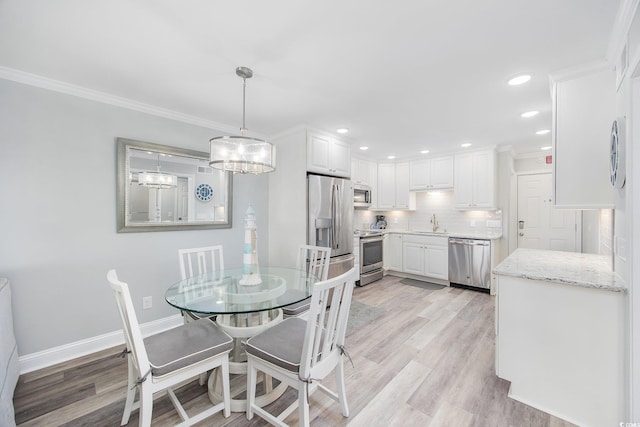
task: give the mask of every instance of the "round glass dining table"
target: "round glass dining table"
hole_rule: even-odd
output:
[[[169,287],[165,293],[165,299],[171,305],[181,310],[193,312],[202,316],[258,313],[278,309],[302,301],[311,295],[312,285],[319,280],[316,276],[305,271],[292,268],[261,266],[258,274],[243,277],[242,268],[226,269],[212,273],[208,273],[192,277],[178,282]]]
[[[314,283],[320,281],[317,277],[302,270],[280,267],[260,266],[258,274],[243,275],[243,268],[227,269],[216,272],[199,275],[178,282],[169,287],[165,293],[165,299],[171,305],[181,310],[196,313],[201,317],[214,316],[216,324],[234,339],[234,345],[230,355],[229,370],[230,374],[246,375],[246,354],[244,350],[244,344],[247,340],[281,321],[283,317],[282,307],[297,303],[310,297]],[[270,377],[265,383],[263,395],[256,397],[256,404],[263,406],[272,402],[286,390],[286,384],[282,383],[274,389]],[[221,401],[220,382],[218,375],[211,374],[208,384],[210,398],[214,403]],[[246,411],[246,401],[236,397],[232,388],[231,410],[237,412]]]

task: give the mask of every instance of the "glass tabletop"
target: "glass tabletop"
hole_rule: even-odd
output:
[[[171,305],[179,309],[206,315],[252,313],[270,310],[290,305],[308,298],[311,294],[313,284],[320,280],[317,277],[302,270],[280,267],[261,266],[259,275],[243,277],[242,268],[227,269],[213,273],[208,273],[183,280],[170,286],[165,293],[165,299]]]

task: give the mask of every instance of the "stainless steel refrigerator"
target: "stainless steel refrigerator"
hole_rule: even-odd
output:
[[[329,272],[329,278],[338,276],[352,268],[354,264],[353,243],[353,188],[350,180],[346,179],[309,174],[307,178],[308,184],[308,230],[307,243],[311,245],[331,248],[331,260]]]

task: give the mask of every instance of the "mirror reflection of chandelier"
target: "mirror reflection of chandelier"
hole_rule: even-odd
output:
[[[138,185],[145,186],[150,188],[159,189],[168,189],[177,187],[177,176],[175,175],[163,172],[160,171],[160,154],[158,154],[157,167],[156,172],[150,171],[152,172],[147,171],[138,173]]]
[[[215,137],[210,139],[210,160],[209,164],[214,168],[235,173],[244,173],[258,174],[267,172],[271,172],[275,170],[275,148],[269,142],[256,138],[246,136],[245,117],[245,105],[246,79],[252,77],[253,71],[246,67],[237,67],[236,74],[243,79],[243,117],[242,126],[239,136],[225,136]]]

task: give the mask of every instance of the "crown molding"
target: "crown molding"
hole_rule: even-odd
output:
[[[609,70],[613,70],[613,65],[609,62],[605,60],[599,60],[560,70],[549,74],[549,80],[552,88],[553,83],[577,78],[591,74],[600,71]]]
[[[134,100],[87,88],[14,69],[8,67],[0,66],[0,78],[69,95],[119,107],[181,122],[216,130],[225,133],[234,134],[238,134],[238,128],[209,120],[156,106],[140,102]]]
[[[525,152],[516,154],[514,157],[515,160],[534,158],[544,158],[549,155],[552,155],[552,151],[543,151],[539,150],[537,151]]]
[[[627,42],[627,36],[632,24],[634,16],[640,3],[640,0],[622,0],[615,18],[606,53],[606,58],[609,63],[615,65]]]

